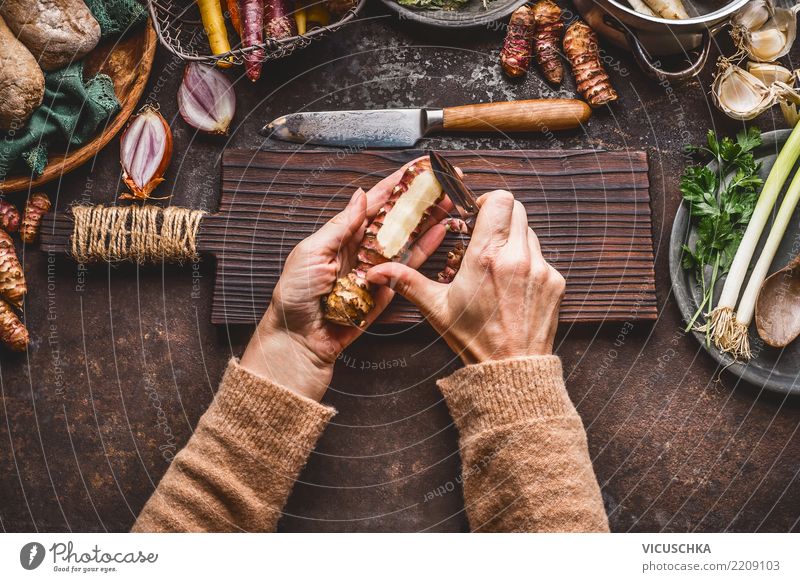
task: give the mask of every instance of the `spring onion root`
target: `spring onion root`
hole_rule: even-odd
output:
[[[747,318],[737,317],[735,311],[740,292],[757,245],[784,184],[800,155],[800,124],[794,128],[779,154],[769,174],[730,269],[719,301],[709,315],[707,324],[698,330],[708,332],[718,348],[737,357],[750,358],[748,329],[752,314]],[[796,186],[800,189],[800,183],[795,177],[790,188]],[[764,279],[755,283],[755,296]],[[763,255],[768,268],[772,258],[767,259],[767,255]],[[778,235],[774,228],[779,242],[784,233]],[[785,204],[780,209],[784,210]]]

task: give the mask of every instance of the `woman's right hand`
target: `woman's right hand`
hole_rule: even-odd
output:
[[[537,237],[528,224],[525,208],[507,191],[492,191],[478,198],[479,211],[474,231],[459,271],[449,285],[430,280],[416,270],[399,263],[386,263],[369,269],[367,277],[371,283],[391,286],[399,293],[416,304],[424,316],[466,364],[523,356],[551,354],[558,320],[559,307],[565,290],[565,279],[544,260]]]

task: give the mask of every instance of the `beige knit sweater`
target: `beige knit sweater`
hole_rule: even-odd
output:
[[[552,356],[513,359],[468,366],[438,382],[459,431],[466,513],[473,531],[608,531],[608,523],[588,453],[585,429],[565,390],[559,358]],[[132,531],[274,531],[282,509],[298,475],[334,410],[246,372],[232,359],[215,399],[186,446],[180,451],[136,521]]]

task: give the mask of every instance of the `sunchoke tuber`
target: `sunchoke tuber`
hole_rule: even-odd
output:
[[[24,243],[31,243],[35,241],[44,215],[51,209],[51,203],[47,195],[43,193],[35,193],[30,196],[25,208],[24,215],[20,229],[20,237]]]
[[[576,21],[567,30],[564,37],[564,50],[567,57],[570,62],[578,90],[591,107],[596,108],[616,100],[618,95],[611,85],[609,78],[601,62],[596,34],[588,25],[581,21]]]
[[[511,77],[519,77],[525,75],[529,69],[532,52],[532,43],[535,25],[535,16],[533,10],[525,3],[513,13],[510,19],[503,47],[500,54],[501,65],[504,72]]]
[[[440,272],[438,273],[437,278],[440,283],[448,284],[452,282],[456,275],[461,265],[467,248],[460,242],[459,242],[454,245],[452,250],[448,252],[445,268]]]
[[[12,350],[21,352],[26,350],[29,342],[29,335],[27,329],[14,312],[10,305],[5,301],[0,298],[0,341]]]
[[[9,234],[4,231],[0,230],[0,296],[17,308],[21,308],[23,299],[27,291],[25,279],[23,271],[18,259],[13,242]]]
[[[559,56],[559,46],[564,27],[561,17],[562,12],[560,7],[550,0],[541,0],[534,5],[532,10],[535,18],[534,53],[542,73],[547,81],[559,86],[563,79],[563,65]]]
[[[432,170],[429,159],[421,159],[407,168],[399,182],[393,189],[389,198],[372,221],[367,227],[359,248],[355,267],[346,275],[337,280],[333,290],[324,301],[325,319],[338,324],[364,326],[367,316],[375,305],[366,276],[367,271],[373,266],[402,258],[416,241],[431,225],[428,218],[432,209],[440,202],[444,195],[441,187]]]
[[[7,232],[11,233],[16,231],[19,229],[20,221],[20,214],[14,205],[4,200],[0,200],[0,227]]]

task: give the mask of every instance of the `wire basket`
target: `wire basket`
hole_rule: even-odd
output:
[[[245,47],[235,47],[227,53],[212,54],[204,31],[196,1],[192,0],[147,0],[152,22],[160,43],[173,54],[185,61],[199,62],[212,65],[223,59],[234,64],[243,64],[245,54],[261,49],[264,55],[263,61],[278,59],[284,57],[337,30],[355,17],[365,5],[366,0],[358,0],[357,4],[336,21],[326,26],[313,28],[302,35],[297,35],[283,39],[266,39],[262,44]],[[226,18],[229,39],[239,38]],[[226,3],[222,0],[223,8]]]

